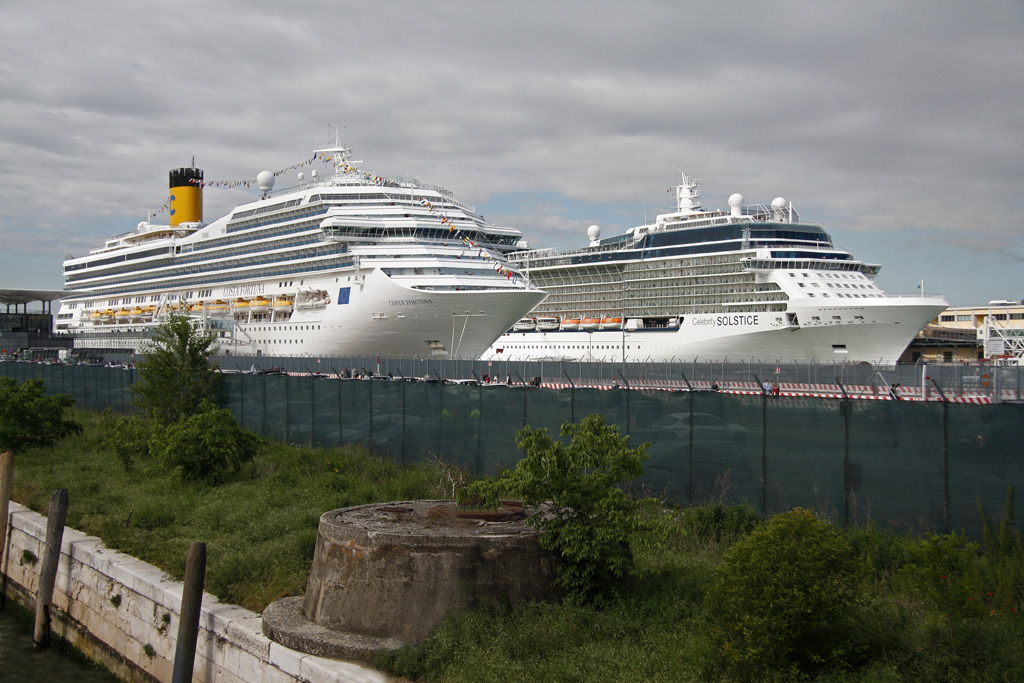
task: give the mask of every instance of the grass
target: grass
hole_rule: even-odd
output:
[[[16,456],[12,499],[44,515],[57,487],[69,489],[68,526],[102,538],[106,545],[156,565],[179,579],[183,576],[189,548],[193,540],[207,543],[206,589],[223,600],[257,611],[278,598],[303,592],[315,549],[319,516],[333,509],[374,502],[439,497],[442,493],[439,467],[424,464],[406,468],[357,446],[326,450],[270,442],[226,484],[218,487],[182,482],[170,475],[150,469],[144,460],[128,473],[117,456],[102,447],[98,427],[100,415],[77,409],[73,415],[85,428],[82,434],[67,437],[51,449],[30,449]]]
[[[103,447],[97,414],[78,410],[73,415],[86,428],[49,449],[28,450],[15,456],[14,499],[44,514],[57,487],[69,489],[68,525],[102,538],[107,545],[152,563],[180,579],[192,540],[207,542],[207,590],[222,599],[258,611],[280,596],[302,593],[310,571],[319,516],[332,509],[366,503],[452,496],[452,485],[465,475],[436,462],[404,467],[357,447],[326,450],[266,442],[255,458],[220,487],[185,483],[140,461],[128,472],[117,455]],[[451,615],[420,645],[374,659],[376,667],[407,679],[452,682],[525,680],[564,681],[727,681],[759,679],[740,676],[723,661],[722,640],[704,602],[731,550],[765,525],[750,508],[711,505],[666,509],[676,530],[665,547],[637,554],[638,577],[623,586],[618,598],[603,606],[528,604]],[[876,634],[855,666],[816,672],[775,671],[759,680],[813,680],[821,683],[931,681],[951,683],[1024,680],[1024,622],[1021,618],[1024,559],[1018,530],[993,536],[978,553],[965,551],[952,537],[940,538],[924,553],[923,539],[866,526],[843,531],[864,569],[859,585],[864,630]],[[936,603],[932,574],[959,582],[940,596],[947,604]]]

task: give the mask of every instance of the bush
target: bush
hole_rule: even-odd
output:
[[[628,437],[621,437],[617,425],[605,425],[602,415],[590,415],[577,424],[569,422],[562,425],[561,436],[571,438],[569,445],[553,440],[546,429],[535,430],[527,426],[517,434],[517,445],[525,454],[514,470],[503,471],[497,478],[477,481],[462,490],[458,496],[461,503],[480,498],[486,504],[494,505],[502,498],[521,497],[528,506],[546,506],[545,513],[532,516],[528,522],[541,530],[540,545],[559,556],[558,581],[570,599],[585,602],[608,597],[617,591],[621,580],[634,573],[633,544],[656,544],[665,534],[656,516],[643,516],[643,510],[657,506],[656,500],[632,501],[622,489],[643,474],[642,464],[647,458],[646,443],[633,450],[627,446]]]
[[[803,676],[831,668],[842,668],[860,662],[865,634],[857,625],[860,603],[858,558],[841,534],[807,510],[798,509],[780,515],[738,542],[725,555],[705,600],[707,613],[716,629],[727,669],[742,679]]]
[[[259,440],[255,435],[243,431],[229,411],[205,402],[199,413],[183,417],[173,424],[154,427],[148,446],[151,455],[155,457],[160,468],[176,474],[184,481],[199,481],[211,484],[220,484],[254,456]]]
[[[984,648],[978,646],[990,639],[977,637],[985,629],[1000,630],[1007,628],[1024,610],[1024,543],[1014,518],[1013,487],[1008,492],[1002,516],[995,527],[982,510],[984,553],[982,544],[968,541],[964,533],[929,535],[907,546],[907,563],[898,572],[896,583],[923,607],[925,629],[937,646],[960,659],[984,658]]]
[[[151,436],[151,427],[147,420],[140,416],[128,416],[118,415],[107,409],[101,415],[99,428],[101,433],[102,445],[115,453],[121,461],[126,472],[132,472],[137,458],[143,458],[149,454],[149,440]]]
[[[39,378],[28,380],[19,385],[13,378],[1,377],[0,382],[0,451],[21,451],[30,447],[48,446],[68,435],[81,432],[82,428],[79,423],[64,418],[64,409],[75,405],[74,399],[64,394],[44,396],[44,381]]]

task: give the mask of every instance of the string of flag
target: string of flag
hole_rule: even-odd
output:
[[[225,188],[244,187],[248,188],[254,186],[258,182],[256,178],[249,178],[240,180],[217,180],[209,181],[205,180],[201,181],[194,179],[190,180],[191,184],[203,187],[214,187]],[[286,172],[299,169],[314,163],[319,159],[331,160],[322,153],[318,153],[308,160],[303,161],[273,172],[274,177],[279,176]]]
[[[481,247],[462,231],[455,227],[453,220],[443,213],[426,198],[421,198],[420,202],[431,214],[441,219],[442,226],[447,225],[450,233],[470,248],[477,248],[479,257],[494,261],[495,270],[514,282],[518,282],[518,275],[504,266],[488,251]],[[244,187],[248,188],[258,182],[255,177],[242,180],[222,181],[200,181],[193,179],[190,183],[203,187],[216,187],[223,188]],[[329,164],[334,158],[330,155],[319,151],[310,159],[273,172],[275,177],[289,171],[298,169],[314,163],[319,160]],[[340,164],[339,169],[345,173],[355,173],[361,175],[364,179],[379,184],[386,184],[388,179],[361,170],[356,166],[349,164]],[[170,209],[170,199],[154,215],[158,215]]]
[[[419,202],[432,214],[436,217],[440,218],[442,226],[447,225],[450,233],[469,247],[478,249],[478,256],[490,260],[495,261],[495,269],[498,273],[506,276],[506,278],[511,279],[514,283],[518,281],[518,275],[504,266],[494,258],[492,254],[478,245],[467,235],[455,226],[453,220],[449,218],[447,214],[443,213],[428,200],[422,197]]]

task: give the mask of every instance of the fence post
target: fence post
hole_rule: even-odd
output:
[[[844,434],[843,467],[842,483],[844,495],[843,500],[844,505],[843,522],[844,527],[849,527],[849,501],[850,497],[849,482],[849,453],[850,431],[850,399],[841,380],[836,377],[836,381],[843,395],[840,406],[844,419]]]
[[[576,422],[575,417],[575,386],[571,378],[568,373],[563,370],[563,373],[567,379],[570,385],[570,421],[574,423]]]
[[[13,480],[13,453],[4,451],[0,456],[0,574],[2,574],[3,563],[6,545],[6,528],[8,516],[10,494]],[[0,600],[3,600],[3,592],[0,590]]]
[[[191,544],[187,561],[180,613],[179,624],[172,678],[172,683],[186,683],[192,680],[201,609],[206,563],[206,543],[197,541]]]
[[[943,503],[944,533],[949,534],[950,530],[949,493],[949,475],[948,418],[948,413],[949,401],[939,384],[933,378],[932,382],[940,396],[942,401],[943,445],[943,480],[944,488]]]
[[[680,373],[689,391],[687,398],[688,402],[688,474],[687,503],[692,505],[693,499],[693,465],[694,419],[693,420],[695,395],[691,385],[685,374]]]
[[[64,526],[68,505],[68,493],[66,488],[59,488],[55,493],[49,506],[46,538],[36,597],[36,610],[33,639],[34,646],[45,647],[49,646],[50,628],[50,609],[60,555]]]

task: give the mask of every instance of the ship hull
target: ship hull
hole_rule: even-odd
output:
[[[839,308],[794,308],[795,320],[781,313],[754,313],[684,316],[678,326],[648,329],[539,332],[512,332],[502,335],[484,354],[484,359],[519,360],[555,359],[614,362],[696,361],[805,362],[867,362],[894,365],[920,329],[946,307],[944,300],[924,298],[882,299],[871,305]],[[815,317],[824,322],[803,324]],[[832,315],[838,316],[840,321],[832,322]]]
[[[541,301],[545,294],[536,290],[429,291],[402,286],[376,269],[362,278],[353,278],[353,271],[340,271],[313,278],[303,278],[303,288],[328,292],[328,303],[314,307],[295,306],[286,316],[268,313],[258,320],[253,312],[200,315],[218,339],[219,351],[240,355],[309,356],[359,356],[479,358],[496,338]],[[77,348],[138,350],[160,321],[155,319],[144,323],[98,326],[84,322],[73,331]],[[227,300],[237,296],[271,296],[279,285],[275,282],[233,283],[214,290],[214,295]]]

